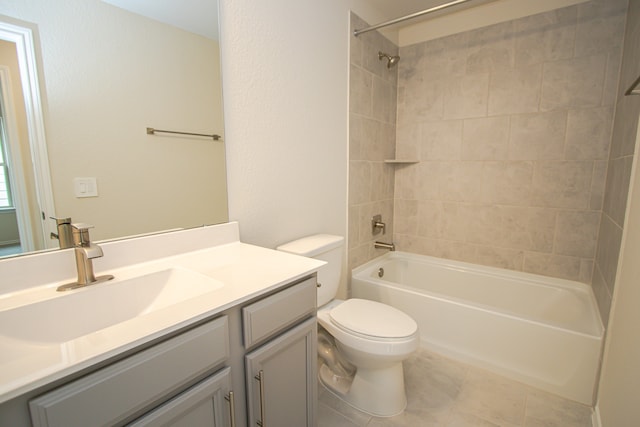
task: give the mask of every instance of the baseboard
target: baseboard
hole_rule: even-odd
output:
[[[592,427],[602,427],[602,426],[599,409],[597,402],[596,404],[592,411]]]

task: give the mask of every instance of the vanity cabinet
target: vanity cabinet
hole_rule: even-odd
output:
[[[222,367],[229,357],[228,316],[224,316],[206,323],[65,385],[32,400],[29,404],[32,422],[35,427],[76,427],[118,425],[136,416],[151,407],[157,405],[217,368]]]
[[[47,427],[125,426],[217,427],[278,427],[282,426],[311,427],[316,426],[316,276],[314,275],[252,298],[172,335],[166,339],[101,364],[98,369],[88,369],[69,378],[40,388],[0,405],[0,425]]]
[[[314,277],[243,308],[244,341],[247,348],[255,348],[245,356],[247,395],[248,426],[316,426],[316,396],[317,382],[315,374],[317,362],[316,346],[317,338],[316,318],[312,317],[316,310],[316,281]],[[288,329],[292,324],[297,326]]]
[[[248,413],[248,426],[312,426],[316,424],[315,418],[316,384],[315,374],[316,358],[315,344],[317,339],[315,319],[309,319],[293,329],[246,355],[246,370]]]
[[[230,368],[225,368],[220,372],[207,378],[129,425],[131,427],[192,427],[196,426],[211,427],[226,427],[235,425],[234,420],[232,422],[234,394],[230,391],[231,385]]]

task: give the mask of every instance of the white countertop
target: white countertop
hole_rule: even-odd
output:
[[[97,331],[63,343],[30,342],[0,334],[0,403],[4,402],[51,382],[110,358],[123,352],[221,312],[256,296],[317,271],[325,263],[313,259],[301,257],[226,239],[227,243],[107,270],[96,269],[96,275],[111,274],[115,276],[114,282],[107,282],[91,286],[107,286],[117,281],[173,267],[186,268],[222,282],[224,286],[205,294]],[[64,298],[69,292],[56,292],[57,285],[66,283],[67,279],[0,294],[0,312],[21,305],[53,298]],[[79,289],[70,292],[90,292],[92,289]],[[155,237],[152,243],[157,245],[159,240]],[[57,319],[47,319],[53,323]],[[80,314],[77,321],[82,322]]]

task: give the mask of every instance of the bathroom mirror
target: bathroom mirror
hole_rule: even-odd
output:
[[[58,242],[48,236],[57,229],[54,221],[48,217],[71,217],[72,221],[93,224],[92,240],[102,240],[228,221],[224,138],[216,0],[195,0],[190,8],[181,0],[173,1],[180,11],[181,23],[164,24],[162,14],[144,16],[115,6],[119,0],[30,0],[0,3],[0,20],[6,25],[29,29],[33,35],[36,87],[41,105],[41,117],[34,120],[24,116],[37,109],[32,97],[25,102],[22,85],[28,85],[10,41],[0,39],[0,79],[3,83],[2,115],[4,156],[10,160],[8,177],[12,200],[29,212],[18,212],[13,224],[22,232],[16,237],[27,251],[58,247]],[[0,195],[0,251],[17,239],[10,234],[11,208],[3,208]],[[185,11],[205,20],[204,30],[217,29],[206,36],[184,29],[193,28]],[[163,133],[147,134],[147,128],[221,136],[219,140],[210,137]],[[166,6],[173,2],[139,1],[122,4]],[[30,142],[38,138],[44,142],[40,151],[31,152]],[[164,10],[164,16],[171,17],[171,11]],[[17,63],[17,68],[11,68],[10,61]],[[47,197],[47,184],[52,190]]]

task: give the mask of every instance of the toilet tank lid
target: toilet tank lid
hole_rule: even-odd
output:
[[[278,246],[277,250],[308,257],[313,257],[343,245],[344,237],[335,235],[323,234],[317,234],[306,237]]]

